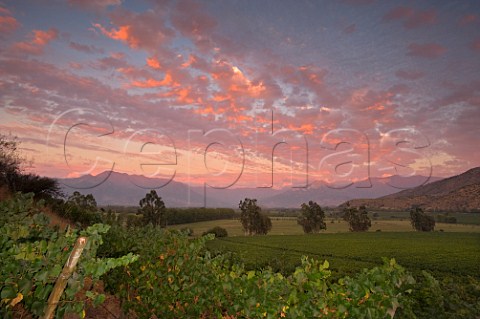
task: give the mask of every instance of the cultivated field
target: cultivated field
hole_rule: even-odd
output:
[[[455,233],[441,232],[429,233],[407,232],[370,232],[366,233],[342,233],[332,234],[298,235],[242,237],[216,239],[208,244],[211,250],[230,251],[249,267],[259,268],[269,265],[276,269],[288,272],[294,269],[299,262],[302,255],[329,261],[332,270],[339,274],[348,274],[366,267],[370,268],[382,263],[381,257],[395,258],[397,262],[414,273],[418,273],[422,270],[426,270],[440,277],[444,275],[469,276],[480,278],[480,233]]]
[[[229,220],[219,220],[186,224],[170,226],[175,229],[190,228],[194,231],[194,235],[200,235],[204,232],[216,226],[224,227],[228,232],[229,236],[242,236],[244,235],[240,221],[231,219]],[[380,229],[383,232],[414,232],[408,218],[402,220],[393,219],[372,220],[372,225],[369,232],[375,232]],[[295,218],[278,218],[272,217],[272,229],[267,236],[274,235],[302,235],[303,231],[300,225],[298,225]],[[435,230],[447,232],[475,232],[480,233],[480,225],[472,224],[456,224],[436,223]],[[327,229],[321,233],[330,233],[349,232],[348,223],[340,219],[326,219]]]
[[[416,273],[426,270],[436,275],[472,276],[480,278],[480,227],[478,214],[455,214],[456,219],[466,224],[436,223],[435,232],[429,233],[420,233],[413,230],[406,212],[397,212],[393,213],[382,213],[379,219],[373,220],[370,230],[365,233],[350,233],[348,227],[348,223],[340,219],[327,218],[327,230],[315,235],[305,235],[295,218],[272,218],[272,229],[267,236],[245,237],[239,220],[220,220],[171,226],[180,229],[188,227],[194,231],[194,235],[198,236],[215,226],[223,227],[228,231],[229,237],[217,239],[207,244],[212,251],[233,252],[234,257],[246,264],[247,267],[256,269],[268,266],[283,272],[290,272],[299,264],[301,256],[305,255],[330,262],[331,268],[338,275],[349,274],[365,267],[370,268],[380,264],[382,257],[395,258],[398,262],[409,270]]]

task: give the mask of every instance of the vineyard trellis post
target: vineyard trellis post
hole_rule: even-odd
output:
[[[53,318],[58,302],[67,284],[68,280],[72,274],[85,247],[87,242],[87,237],[79,237],[76,242],[72,251],[61,273],[57,279],[54,287],[49,297],[46,310],[42,318],[40,319],[49,319]]]

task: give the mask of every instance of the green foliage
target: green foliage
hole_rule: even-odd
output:
[[[321,229],[326,230],[326,224],[324,220],[325,218],[325,213],[319,205],[315,202],[309,201],[308,205],[304,203],[301,206],[301,213],[298,217],[297,221],[299,225],[301,225],[305,233],[318,233]]]
[[[343,219],[348,222],[350,227],[350,231],[355,232],[360,232],[367,231],[371,226],[371,221],[368,216],[368,212],[365,206],[361,206],[358,208],[354,207],[350,207],[348,204],[343,211]]]
[[[257,200],[253,199],[245,198],[245,201],[240,201],[239,206],[241,213],[240,220],[242,224],[245,234],[252,235],[260,234],[264,235],[268,233],[271,229],[272,225],[270,218],[266,216],[261,213],[261,208],[257,204]]]
[[[79,223],[82,227],[86,227],[102,221],[100,214],[99,214],[96,201],[92,194],[84,195],[81,194],[76,190],[67,200],[63,206],[64,207],[56,210],[60,216],[64,217],[75,223]]]
[[[112,227],[98,254],[109,256],[131,251],[140,255],[139,260],[122,269],[116,268],[103,277],[107,288],[119,297],[126,313],[143,318],[284,318],[385,318],[403,303],[408,294],[407,290],[413,282],[411,277],[393,261],[388,261],[384,265],[362,273],[354,277],[347,277],[336,283],[331,283],[328,263],[303,257],[300,264],[290,276],[284,276],[269,269],[248,271],[241,263],[232,263],[223,255],[213,256],[205,250],[205,243],[214,237],[210,235],[193,239],[183,233],[151,227],[126,230],[119,227]]]
[[[88,276],[95,281],[106,272],[116,267],[125,266],[137,258],[131,254],[117,259],[100,259],[96,257],[96,249],[102,242],[101,234],[106,233],[109,227],[99,224],[90,227],[83,231],[79,232],[68,229],[63,233],[51,228],[47,217],[41,213],[39,204],[35,204],[32,193],[27,195],[18,195],[14,198],[0,203],[0,284],[1,304],[0,313],[3,318],[10,318],[12,314],[12,308],[19,303],[33,315],[38,316],[43,314],[49,295],[53,288],[54,284],[69,256],[71,250],[78,236],[85,236],[89,238],[76,270],[69,280],[56,311],[56,317],[61,318],[67,313],[71,312],[81,314],[84,306],[84,302],[76,299],[76,294],[83,289],[84,278]],[[95,295],[97,303],[102,298]]]
[[[211,229],[208,230],[202,234],[204,236],[210,234],[216,235],[215,236],[216,238],[227,237],[228,237],[228,233],[226,229],[219,226],[216,226]]]
[[[341,233],[306,236],[302,235],[277,235],[249,237],[240,236],[224,238],[206,243],[211,251],[232,252],[244,263],[248,269],[259,269],[270,266],[286,274],[294,270],[303,254],[314,258],[321,259],[328,258],[335,277],[354,274],[363,268],[369,268],[377,266],[382,257],[394,258],[402,265],[406,267],[416,275],[421,275],[421,270],[426,270],[439,278],[443,278],[447,276],[472,276],[480,278],[480,268],[478,267],[480,255],[479,234],[473,233],[458,233],[392,232],[360,232],[356,233]]]
[[[398,318],[435,318],[444,319],[477,318],[480,314],[480,280],[472,277],[462,278],[458,278],[446,277],[441,280],[438,280],[424,270],[412,289],[412,296],[404,303],[404,308],[399,311]]]
[[[152,224],[153,226],[157,226],[166,227],[166,221],[165,217],[166,209],[165,205],[162,199],[157,194],[155,190],[151,190],[144,198],[140,200],[139,205],[140,206],[139,213],[143,215],[144,225]]]
[[[173,225],[191,223],[195,222],[215,220],[226,219],[232,219],[238,217],[234,210],[229,208],[167,208],[166,215],[167,225]]]
[[[433,231],[435,227],[435,219],[431,216],[426,215],[421,208],[417,207],[416,208],[412,208],[410,212],[410,220],[413,228],[418,231]]]

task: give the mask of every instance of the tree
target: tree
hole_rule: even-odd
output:
[[[151,224],[154,226],[166,227],[166,220],[165,216],[166,212],[166,207],[162,199],[157,194],[155,190],[151,190],[144,198],[140,200],[139,205],[140,206],[139,213],[143,214],[143,219],[145,224]]]
[[[97,204],[95,199],[92,194],[84,195],[76,191],[66,200],[64,207],[63,217],[64,217],[74,222],[79,223],[84,227],[97,223],[101,222],[101,218],[98,212]]]
[[[19,155],[17,150],[18,146],[18,142],[16,138],[11,136],[0,134],[0,186],[6,186],[10,190],[12,190],[14,183],[15,178],[20,174],[21,170],[21,166],[23,159]]]
[[[354,207],[350,207],[349,202],[343,211],[344,215],[343,214],[343,219],[349,223],[349,227],[350,231],[355,232],[360,232],[367,231],[371,226],[371,221],[368,216],[368,212],[363,205],[358,208]]]
[[[239,202],[239,207],[241,211],[241,215],[240,219],[245,233],[247,235],[263,234],[267,234],[271,230],[272,226],[271,221],[269,217],[261,214],[261,208],[256,204],[258,200],[254,199],[245,198],[245,200]]]
[[[410,220],[413,228],[417,231],[433,231],[435,227],[435,219],[431,216],[426,215],[420,207],[415,207],[410,210]]]
[[[325,213],[319,205],[315,202],[309,201],[308,206],[305,202],[301,206],[301,213],[299,217],[298,215],[297,223],[302,226],[304,233],[317,233],[321,230],[326,228],[326,224],[324,220],[325,216]]]
[[[48,177],[41,177],[37,175],[24,173],[22,165],[23,166],[26,160],[19,155],[18,149],[19,141],[14,137],[0,134],[0,187],[6,187],[10,192],[14,193],[18,192],[27,193],[31,192],[34,193],[35,199],[46,199],[57,198],[63,196],[56,180]]]

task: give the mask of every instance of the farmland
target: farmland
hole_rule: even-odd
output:
[[[442,276],[446,274],[465,276],[472,275],[480,278],[480,224],[455,224],[437,223],[435,233],[414,232],[405,213],[395,213],[393,218],[389,212],[388,216],[373,221],[369,233],[350,233],[346,222],[339,219],[327,219],[327,230],[315,235],[304,235],[302,229],[297,223],[295,218],[272,218],[273,230],[266,236],[244,236],[239,220],[221,220],[171,226],[178,229],[189,228],[193,230],[194,235],[199,235],[215,226],[223,227],[228,231],[229,237],[217,239],[207,244],[213,252],[232,252],[235,258],[244,263],[250,268],[260,268],[268,266],[283,272],[291,272],[299,263],[302,255],[329,261],[333,271],[339,274],[351,274],[354,269],[370,268],[382,263],[382,257],[394,258],[412,272],[420,273],[423,269]],[[469,222],[477,222],[475,218],[469,218]]]
[[[210,250],[231,251],[243,262],[253,268],[263,267],[267,265],[282,271],[290,271],[298,264],[302,255],[329,261],[332,270],[341,274],[351,274],[353,269],[371,268],[381,263],[383,257],[394,258],[402,265],[414,273],[418,273],[423,269],[441,276],[448,274],[452,275],[480,277],[480,233],[451,233],[443,232],[427,233],[405,232],[369,232],[367,233],[349,233],[305,235],[298,235],[222,238],[209,243]]]

